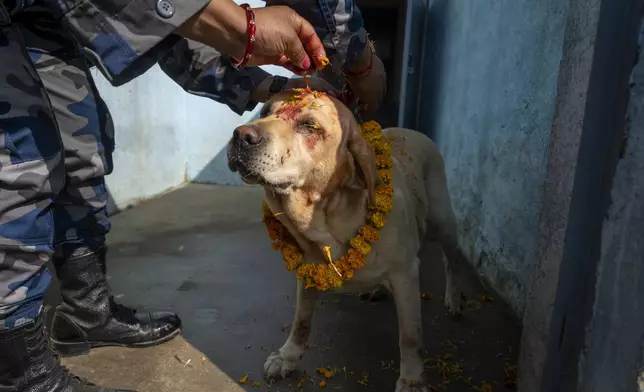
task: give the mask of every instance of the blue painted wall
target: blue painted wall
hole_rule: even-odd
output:
[[[522,314],[525,305],[526,285],[532,271],[540,200],[540,189],[545,173],[547,144],[554,112],[558,70],[562,52],[566,0],[527,1],[523,0],[482,1],[476,0],[434,0],[431,5],[427,27],[423,81],[418,120],[421,128],[436,140],[445,157],[450,191],[460,224],[460,241],[468,256],[484,277],[507,299],[518,314]]]

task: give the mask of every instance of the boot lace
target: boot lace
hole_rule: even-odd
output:
[[[120,321],[129,323],[134,324],[138,324],[139,322],[135,315],[136,314],[136,310],[120,304],[116,302],[111,295],[109,299],[110,303],[110,306],[113,316]]]

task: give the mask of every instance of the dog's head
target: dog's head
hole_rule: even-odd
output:
[[[325,192],[344,186],[358,186],[368,190],[372,199],[376,178],[375,156],[372,149],[361,135],[357,124],[350,110],[338,100],[324,94],[300,89],[279,93],[264,105],[260,119],[236,128],[228,145],[228,162],[230,170],[239,172],[244,182],[260,184],[276,193],[287,194],[296,188],[309,189]]]

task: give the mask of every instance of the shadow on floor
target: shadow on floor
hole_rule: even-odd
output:
[[[105,385],[135,388],[142,392],[238,391],[237,381],[248,374],[245,390],[268,391],[323,390],[317,385],[325,377],[315,374],[315,368],[329,366],[343,370],[326,381],[326,389],[346,391],[394,391],[398,359],[396,315],[393,302],[367,303],[354,296],[322,296],[314,320],[311,345],[300,365],[301,372],[289,380],[275,383],[270,389],[260,377],[265,357],[284,342],[293,316],[295,279],[283,267],[279,255],[271,250],[261,219],[261,192],[258,188],[191,185],[114,216],[111,236],[108,271],[111,284],[118,300],[126,304],[151,308],[169,308],[179,313],[184,321],[183,337],[159,347],[137,350],[117,348],[96,349],[88,356],[66,359],[66,364],[80,374]],[[434,298],[423,301],[423,315],[429,379],[438,391],[506,391],[504,384],[509,365],[515,363],[520,329],[507,306],[500,301],[484,301],[486,293],[473,276],[465,289],[471,300],[463,318],[457,322],[447,316],[440,297],[444,285],[443,268],[434,245],[429,244],[422,252],[422,292],[432,292]],[[484,381],[493,389],[478,389]],[[366,378],[368,387],[358,383]],[[298,389],[298,380],[304,380]]]

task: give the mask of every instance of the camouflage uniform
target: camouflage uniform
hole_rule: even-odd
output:
[[[96,87],[89,70],[89,66],[96,66],[114,86],[119,86],[146,72],[152,65],[159,63],[164,72],[190,93],[205,96],[227,105],[238,114],[253,109],[256,103],[249,100],[253,89],[269,75],[258,67],[235,71],[226,58],[212,49],[172,34],[174,30],[207,4],[207,0],[120,0],[97,0],[90,2],[67,0],[0,0],[0,228],[0,329],[13,328],[34,319],[41,311],[43,296],[51,281],[50,273],[44,267],[55,251],[65,254],[83,247],[94,249],[103,246],[110,224],[106,212],[107,194],[104,177],[112,171],[112,153],[114,149],[114,129],[110,113]],[[268,4],[284,4],[293,8],[314,25],[336,66],[353,61],[364,48],[366,36],[360,14],[351,0],[268,0]]]

